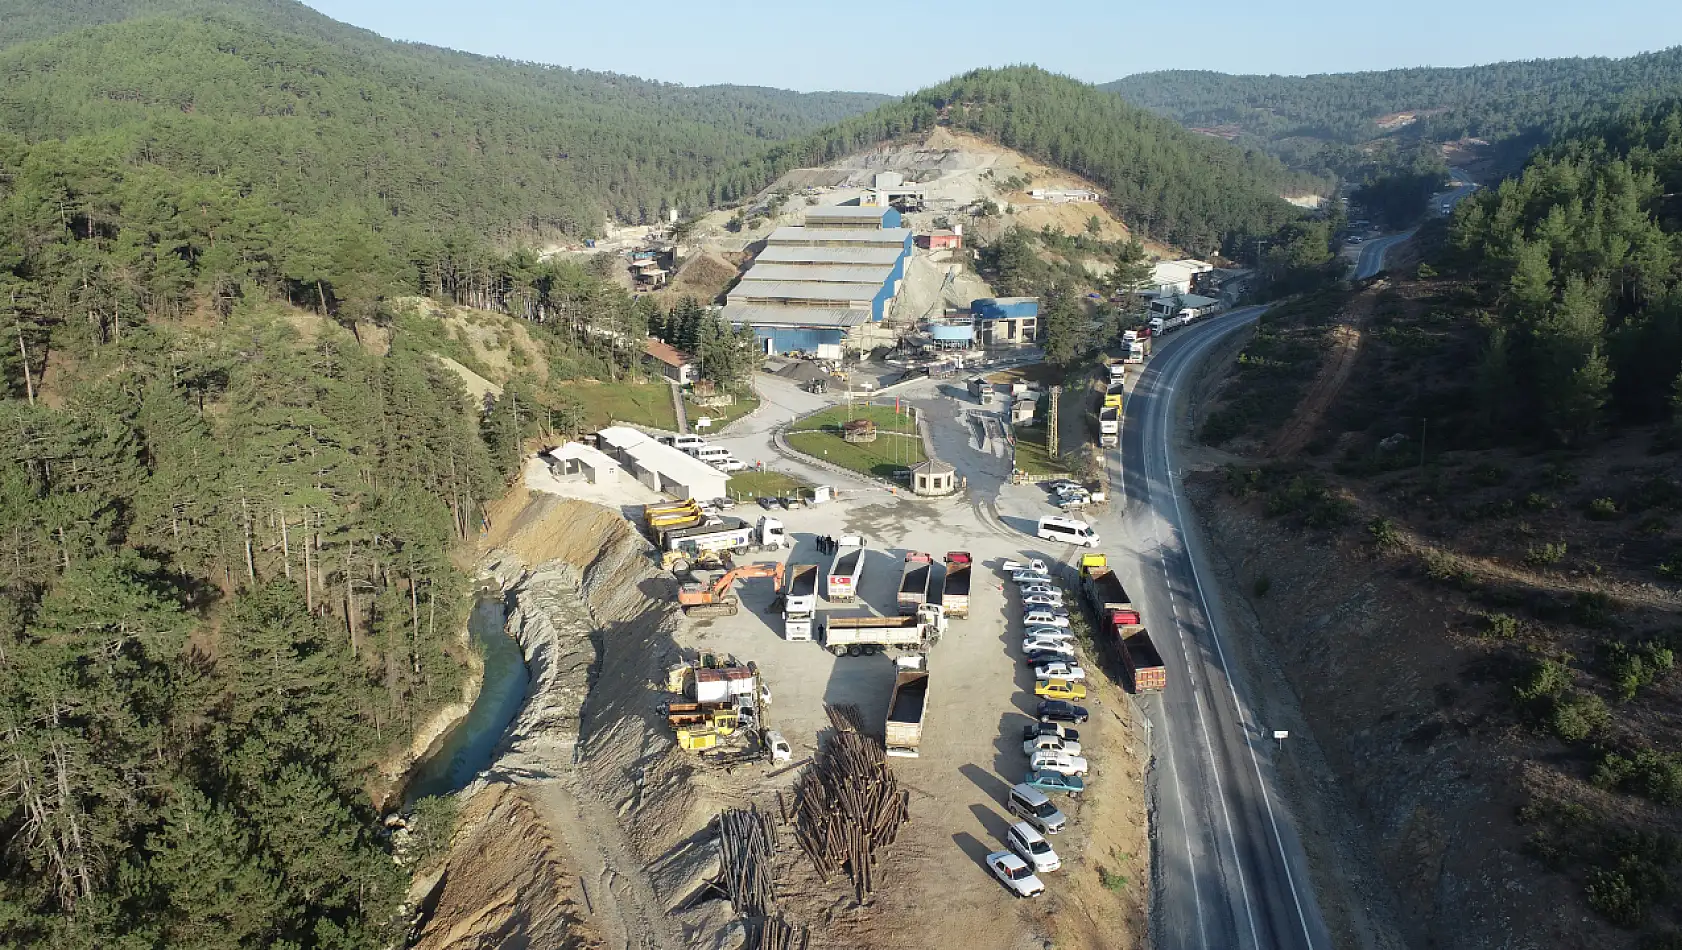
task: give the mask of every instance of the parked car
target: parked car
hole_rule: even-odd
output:
[[[1084,669],[1078,665],[1065,660],[1049,660],[1036,665],[1035,672],[1037,678],[1050,679],[1060,679],[1072,681],[1084,681],[1086,677]]]
[[[1024,662],[1029,665],[1038,665],[1055,661],[1070,663],[1077,663],[1077,658],[1071,649],[1036,649],[1025,651]]]
[[[1004,573],[1012,575],[1023,572],[1034,572],[1044,574],[1049,573],[1046,561],[1039,559],[1033,559],[1026,562],[1018,562],[1014,560],[1005,560],[1000,568]]]
[[[1048,585],[1052,584],[1052,579],[1048,574],[1032,571],[1016,572],[1011,578],[1020,586],[1039,585]]]
[[[1049,873],[1060,869],[1061,863],[1060,858],[1043,835],[1026,822],[1017,822],[1011,826],[1006,836],[1007,847],[1030,865],[1035,873]]]
[[[1080,776],[1066,775],[1050,770],[1031,771],[1026,775],[1024,784],[1044,792],[1061,792],[1078,795],[1085,791],[1084,781]]]
[[[1025,628],[1024,638],[1037,637],[1047,637],[1067,641],[1066,645],[1072,647],[1074,636],[1072,632],[1066,628],[1047,625],[1035,625]]]
[[[717,470],[728,473],[732,473],[745,470],[747,467],[744,463],[732,457],[727,457],[710,463]]]
[[[781,510],[784,506],[781,498],[773,496],[763,496],[758,499],[760,504],[763,508],[771,510]]]
[[[1052,678],[1054,679],[1037,679],[1034,690],[1036,695],[1053,699],[1081,700],[1086,698],[1087,692],[1085,685],[1079,681]]]
[[[1027,585],[1019,587],[1019,593],[1025,596],[1035,594],[1053,594],[1061,596],[1062,592],[1060,588],[1051,585],[1041,584]]]
[[[726,496],[715,499],[710,503],[710,507],[718,511],[727,511],[734,510],[737,506],[737,502],[733,499]]]
[[[1055,651],[1067,650],[1072,648],[1072,641],[1066,639],[1040,635],[1026,637],[1023,642],[1023,648],[1025,652],[1038,650]]]
[[[784,496],[781,500],[784,508],[789,510],[809,508],[809,502],[804,496],[798,495]]]
[[[1059,614],[1042,607],[1034,607],[1024,613],[1023,623],[1028,626],[1050,626],[1068,629],[1070,624],[1067,614]]]
[[[1024,740],[1040,735],[1052,735],[1071,741],[1079,742],[1080,736],[1078,731],[1061,723],[1051,722],[1037,722],[1024,726],[1023,735]]]
[[[1064,604],[1061,595],[1038,593],[1026,595],[1021,599],[1024,606],[1037,606],[1053,608],[1060,608]]]
[[[1084,486],[1079,482],[1067,479],[1059,479],[1043,484],[1048,491],[1055,492],[1059,492],[1069,490],[1081,490]]]
[[[1060,751],[1072,755],[1081,755],[1081,748],[1080,743],[1052,735],[1040,735],[1024,740],[1023,747],[1024,754],[1030,756],[1036,752],[1047,750]]]
[[[986,861],[989,868],[1000,881],[1017,897],[1034,897],[1044,892],[1044,885],[1025,861],[1013,852],[1007,850],[988,854]]]
[[[1030,760],[1030,768],[1036,771],[1051,771],[1066,775],[1084,776],[1089,770],[1088,760],[1083,757],[1049,750],[1043,750],[1033,754]]]
[[[1081,724],[1089,720],[1089,712],[1085,707],[1063,700],[1048,699],[1039,702],[1036,708],[1036,715],[1042,723],[1052,722]]]

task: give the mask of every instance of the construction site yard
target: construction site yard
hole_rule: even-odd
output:
[[[969,550],[976,562],[968,618],[952,619],[947,633],[929,654],[931,684],[920,757],[888,760],[901,786],[910,789],[911,820],[885,854],[870,907],[854,907],[846,881],[831,881],[818,916],[797,915],[815,924],[812,947],[1019,948],[1048,946],[1143,947],[1149,852],[1142,786],[1147,749],[1130,700],[1101,676],[1089,681],[1091,721],[1080,727],[1083,752],[1093,762],[1084,796],[1052,796],[1070,819],[1069,829],[1051,839],[1065,866],[1045,877],[1047,893],[1035,901],[1013,901],[983,864],[988,853],[1000,849],[1011,819],[1003,806],[1009,788],[1028,772],[1021,731],[1035,720],[1032,671],[1021,659],[1018,595],[997,568],[1006,558],[1051,557],[1028,537],[981,522],[966,500],[927,503],[877,493],[875,499],[781,513],[793,541],[787,564],[816,564],[827,573],[831,558],[816,549],[819,536],[860,535],[869,543],[858,600],[849,604],[820,602],[820,611],[843,615],[894,615],[903,557],[908,550],[927,551],[938,562],[947,550]],[[738,584],[743,609],[736,616],[683,622],[675,639],[685,648],[754,661],[773,692],[768,724],[789,740],[797,766],[815,753],[820,737],[832,731],[824,705],[855,704],[872,730],[881,733],[895,676],[893,660],[884,655],[834,657],[818,643],[786,641],[769,579]],[[753,766],[712,787],[731,786],[750,799],[754,781],[740,774],[772,772],[771,766]],[[791,784],[799,769],[779,768],[760,783],[759,797]]]

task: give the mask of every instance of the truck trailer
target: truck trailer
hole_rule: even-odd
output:
[[[1121,642],[1121,655],[1128,673],[1133,693],[1165,689],[1167,680],[1166,669],[1161,656],[1146,630],[1140,627],[1130,629],[1128,634]]]
[[[1139,615],[1120,579],[1107,565],[1107,558],[1101,554],[1088,554],[1083,557],[1081,565],[1082,591],[1095,613],[1102,629],[1113,635],[1119,635],[1120,628],[1139,625]]]
[[[897,673],[890,701],[885,730],[885,753],[890,756],[917,757],[928,703],[929,672],[919,669],[901,669]]]
[[[1099,417],[1100,439],[1101,446],[1108,448],[1117,447],[1120,442],[1121,420],[1121,411],[1120,407],[1106,405],[1100,409]]]
[[[823,644],[835,656],[850,655],[855,656],[877,653],[893,648],[913,652],[923,652],[946,631],[945,614],[939,605],[923,604],[915,615],[905,616],[826,617],[823,623]]]
[[[928,600],[928,593],[932,570],[933,556],[924,552],[908,552],[905,556],[901,582],[898,595],[898,609],[902,615],[914,615]]]
[[[944,560],[946,572],[941,594],[940,605],[946,617],[967,618],[968,613],[972,558],[969,552],[955,551],[947,553]]]
[[[784,598],[785,639],[792,641],[811,640],[813,619],[816,611],[818,567],[813,564],[803,564],[788,567]]]
[[[827,600],[837,602],[850,602],[857,596],[862,577],[862,568],[866,559],[866,547],[859,545],[844,545],[837,551],[827,576],[826,589]]]

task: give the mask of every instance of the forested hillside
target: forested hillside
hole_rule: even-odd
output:
[[[1127,104],[1091,86],[1032,67],[976,70],[767,153],[723,176],[713,197],[720,201],[759,190],[788,168],[826,163],[892,138],[946,124],[984,137],[1090,179],[1109,192],[1115,211],[1129,226],[1149,236],[1203,252],[1216,250],[1225,236],[1269,233],[1296,214],[1279,196],[1287,191],[1325,185],[1293,172],[1258,150],[1244,150],[1188,132],[1174,123]]]
[[[1205,71],[1162,71],[1131,76],[1100,87],[1192,127],[1240,132],[1239,142],[1261,145],[1297,167],[1334,170],[1355,161],[1351,146],[1387,135],[1441,141],[1470,136],[1508,145],[1516,156],[1551,134],[1613,115],[1622,108],[1658,102],[1682,90],[1682,47],[1620,59],[1574,58],[1506,62],[1465,68],[1421,68],[1306,76],[1237,76]],[[1376,120],[1404,112],[1415,113],[1415,122],[1385,129]]]
[[[1675,197],[1682,188],[1682,104],[1673,102],[1597,128],[1594,133],[1562,141],[1539,153],[1519,176],[1461,206],[1453,220],[1450,242],[1454,265],[1478,281],[1496,317],[1479,376],[1497,431],[1528,431],[1570,441],[1612,421],[1648,422],[1665,417],[1682,397],[1682,296],[1679,292],[1682,210]]]
[[[60,8],[9,0],[0,4],[0,22],[13,23],[12,13],[53,36],[0,51],[0,127],[33,141],[87,135],[109,136],[129,158],[270,189],[294,211],[356,208],[399,225],[433,230],[448,224],[483,234],[598,233],[606,214],[637,223],[674,206],[694,208],[712,174],[769,146],[877,104],[883,97],[860,94],[805,94],[741,87],[686,88],[609,75],[514,63],[388,41],[281,0],[72,4],[59,20],[45,20],[43,10]],[[122,21],[74,32],[45,28],[101,20]]]

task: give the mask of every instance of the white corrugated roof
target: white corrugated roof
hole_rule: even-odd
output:
[[[751,326],[776,326],[831,329],[841,329],[859,326],[870,320],[871,312],[867,309],[813,307],[787,307],[767,305],[730,304],[720,309],[720,316],[728,323]]]
[[[877,206],[838,205],[808,208],[805,213],[806,219],[823,218],[864,220],[873,219],[879,220],[891,209]]]
[[[855,229],[840,229],[806,228],[791,226],[783,226],[775,229],[767,239],[769,245],[811,242],[827,242],[889,246],[902,245],[911,234],[910,228]]]
[[[848,266],[816,265],[800,263],[769,263],[761,262],[755,264],[743,277],[743,282],[758,281],[778,281],[869,284],[879,288],[885,283],[892,271],[890,266]]]
[[[852,266],[893,265],[904,251],[899,247],[878,247],[869,245],[852,247],[808,247],[796,245],[773,245],[765,248],[757,258],[757,263],[803,263],[825,266],[835,265]]]
[[[835,283],[808,281],[744,280],[735,286],[728,295],[731,302],[754,300],[767,300],[784,299],[795,300],[872,301],[882,289],[882,284]]]
[[[545,453],[549,457],[556,460],[576,459],[596,469],[618,468],[618,462],[595,448],[575,442],[568,442]]]

